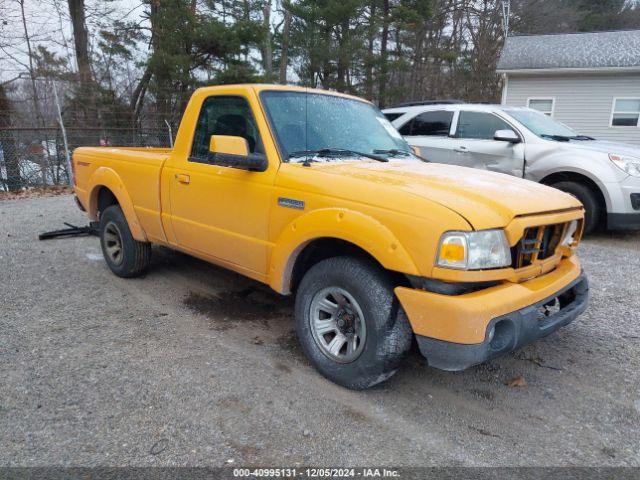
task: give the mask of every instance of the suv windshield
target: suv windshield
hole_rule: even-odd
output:
[[[377,108],[368,103],[339,96],[315,93],[268,90],[261,93],[261,99],[274,132],[284,161],[303,161],[305,157],[319,151],[331,151],[332,154],[321,156],[325,162],[346,157],[368,159],[357,152],[370,155],[408,156],[413,154],[411,149],[398,132]]]
[[[536,135],[540,137],[574,138],[579,136],[577,133],[568,127],[554,120],[548,116],[535,110],[505,109],[508,114],[522,124]]]

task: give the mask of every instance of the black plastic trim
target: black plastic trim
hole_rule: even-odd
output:
[[[607,213],[607,225],[608,229],[613,230],[640,230],[640,213]]]

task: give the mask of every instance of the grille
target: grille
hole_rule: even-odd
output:
[[[562,223],[558,224],[532,227],[526,229],[522,238],[515,247],[512,248],[512,257],[514,268],[520,268],[528,266],[534,263],[538,260],[543,260],[552,256],[555,252],[561,240],[566,224]]]

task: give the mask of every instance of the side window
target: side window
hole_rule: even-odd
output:
[[[400,112],[386,113],[383,112],[384,116],[391,122],[403,115],[404,115],[404,112]]]
[[[507,123],[491,113],[465,111],[461,111],[459,115],[458,123],[455,136],[456,138],[477,139],[482,139],[493,140],[496,130],[513,130]]]
[[[264,153],[256,124],[249,105],[245,98],[236,96],[211,96],[203,102],[195,130],[191,153],[191,159],[203,161],[208,159],[210,139],[212,135],[222,135],[239,136],[246,139],[251,153],[255,152]]]
[[[418,115],[414,120],[411,135],[434,136],[448,136],[453,116],[453,111],[430,111]]]
[[[411,135],[412,126],[413,126],[415,119],[411,119],[399,128],[399,133],[404,136]]]

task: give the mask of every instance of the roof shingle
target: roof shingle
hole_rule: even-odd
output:
[[[513,36],[506,39],[497,67],[498,72],[502,71],[531,69],[596,68],[613,68],[640,67],[640,30],[544,35]]]

